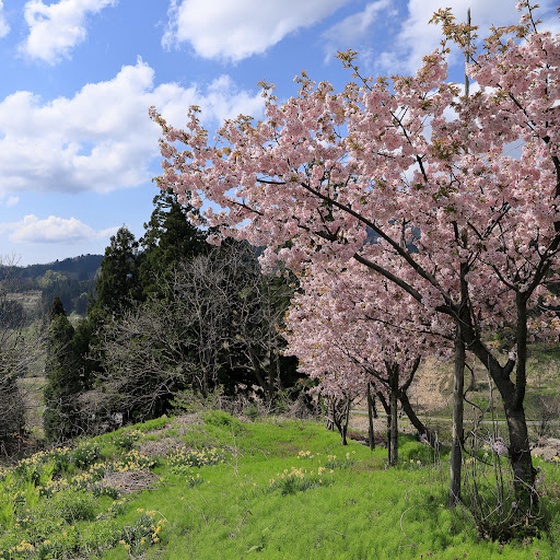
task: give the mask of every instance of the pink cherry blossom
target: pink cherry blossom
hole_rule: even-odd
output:
[[[162,128],[163,172],[157,183],[201,204],[210,201],[224,212],[207,211],[208,221],[224,233],[266,247],[261,263],[272,268],[279,260],[298,274],[319,303],[321,287],[313,284],[326,271],[341,285],[329,287],[347,318],[348,333],[353,339],[358,306],[379,306],[377,287],[380,275],[401,293],[404,311],[434,336],[453,328],[463,344],[488,370],[502,398],[509,431],[509,454],[521,496],[534,481],[523,402],[526,388],[527,341],[536,334],[557,331],[558,321],[539,304],[549,284],[558,281],[560,238],[560,156],[559,151],[560,117],[560,36],[539,30],[530,4],[521,2],[524,12],[519,25],[492,30],[479,53],[471,39],[472,27],[456,23],[448,9],[437,13],[434,20],[442,24],[445,41],[441,49],[429,54],[414,76],[375,79],[361,76],[354,52],[340,55],[354,76],[340,92],[326,82],[314,83],[305,73],[299,78],[300,92],[282,104],[275,98],[273,86],[263,85],[266,118],[257,122],[247,116],[224,122],[213,140],[199,122],[197,108],[191,109],[185,129],[174,129],[153,109],[150,115]],[[478,83],[478,91],[468,96],[446,76],[451,44],[459,45],[469,58],[469,77]],[[507,328],[514,333],[510,344],[517,357],[506,359],[487,342]],[[325,371],[322,354],[303,349],[295,338],[290,342],[304,358],[306,372]],[[336,361],[339,381],[354,390],[351,364],[344,365]],[[385,347],[383,331],[367,327],[378,348]],[[350,305],[346,289],[360,297]],[[342,283],[358,266],[364,269]],[[337,316],[337,333],[345,323]],[[317,320],[309,315],[301,324]],[[540,308],[540,317],[529,311]]]

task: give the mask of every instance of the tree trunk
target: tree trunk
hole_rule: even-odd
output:
[[[514,487],[517,505],[518,508],[521,513],[531,515],[535,513],[538,505],[538,498],[534,486],[537,470],[533,467],[525,415],[523,406],[510,407],[506,404],[504,408],[505,410],[509,433],[509,441],[510,439],[509,452],[510,460],[514,475]]]
[[[368,439],[369,449],[372,450],[375,448],[375,444],[374,423],[373,421],[375,413],[375,403],[374,398],[372,394],[371,388],[371,384],[368,382],[367,389],[367,397],[368,419]]]
[[[462,455],[464,436],[463,420],[464,418],[464,373],[466,356],[465,345],[458,332],[455,341],[454,368],[453,414],[452,439],[452,444],[450,466],[450,488],[448,500],[449,507],[454,507],[460,501],[461,491],[461,477]]]
[[[397,411],[398,400],[396,394],[391,394],[390,399],[390,408],[389,431],[389,466],[395,466],[398,461],[398,409]]]
[[[417,431],[421,438],[426,440],[429,445],[435,449],[439,444],[438,438],[436,433],[425,425],[417,415],[414,410],[406,393],[401,391],[399,395],[399,400],[404,411],[411,423]]]
[[[347,446],[347,434],[351,404],[351,400],[347,398],[340,399],[332,398],[332,409],[333,421],[341,437],[341,442],[343,446]]]
[[[347,436],[348,426],[349,422],[350,404],[350,400],[346,399],[343,405],[342,410],[340,413],[339,422],[339,430],[341,437],[341,442],[343,446],[348,445]]]
[[[523,404],[526,390],[527,335],[527,295],[518,292],[516,299],[517,315],[517,339],[516,343],[517,357],[514,391],[506,398],[502,395],[504,403],[504,409],[508,426],[510,443],[509,450],[510,460],[514,475],[514,484],[517,506],[523,514],[534,515],[538,504],[538,498],[534,486],[537,470],[533,467],[524,408]]]
[[[472,392],[476,390],[476,377],[474,367],[470,367],[469,369],[470,373],[470,380],[469,385],[467,389],[468,392]]]
[[[526,383],[527,335],[527,323],[526,300],[518,293],[517,304],[517,354],[516,359],[512,358],[502,367],[475,334],[471,324],[463,332],[464,341],[487,369],[501,396],[509,434],[509,454],[510,462],[514,475],[514,487],[517,505],[521,514],[531,516],[537,513],[538,501],[534,486],[536,475],[536,471],[532,463],[527,426],[523,404],[524,400]],[[510,379],[515,366],[515,383]]]
[[[389,418],[388,459],[390,466],[395,466],[398,461],[398,377],[398,366],[387,366],[387,370],[389,374],[390,387],[389,404],[390,413]]]

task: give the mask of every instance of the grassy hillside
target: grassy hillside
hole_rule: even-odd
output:
[[[528,385],[525,400],[526,417],[529,422],[530,436],[534,440],[543,435],[560,437],[560,345],[539,344],[530,345],[527,365]],[[439,424],[444,432],[450,423],[452,416],[453,366],[452,362],[429,358],[421,365],[410,393],[411,401],[419,413],[430,418],[432,424]],[[474,417],[490,422],[493,417],[503,421],[503,411],[499,395],[495,387],[491,393],[491,385],[488,374],[483,365],[471,358],[466,374],[466,403],[465,408],[467,420]],[[489,404],[494,403],[493,409]]]
[[[40,453],[1,473],[0,510],[0,559],[71,558],[202,560],[254,558],[279,559],[407,559],[430,558],[507,559],[553,558],[560,542],[560,468],[556,462],[538,463],[546,475],[540,492],[550,529],[548,536],[506,545],[479,539],[467,512],[446,509],[447,456],[434,456],[428,448],[403,435],[401,442],[401,465],[387,470],[384,448],[371,452],[357,442],[342,448],[337,435],[316,422],[273,419],[260,422],[244,422],[216,410],[197,415],[158,420],[80,442],[75,447]]]

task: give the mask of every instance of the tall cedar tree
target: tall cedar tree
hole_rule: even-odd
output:
[[[90,318],[97,322],[98,318],[117,317],[134,302],[140,300],[142,292],[139,279],[139,245],[135,236],[123,225],[110,240],[110,245],[106,248],[95,287],[95,294],[94,301],[89,311]]]
[[[86,319],[78,324],[74,339],[76,352],[83,381],[83,390],[90,389],[101,369],[99,348],[99,334],[104,325],[122,317],[126,310],[131,308],[134,304],[142,300],[142,288],[140,283],[139,262],[139,244],[134,235],[123,225],[110,240],[101,263],[95,284],[94,295],[88,308]],[[98,357],[92,359],[93,354]]]
[[[83,391],[83,386],[79,364],[74,346],[74,329],[67,316],[62,303],[59,297],[55,297],[49,315],[50,321],[47,336],[47,354],[45,368],[47,383],[44,393],[45,407],[43,421],[46,438],[52,442],[61,442],[80,434],[80,413],[77,403],[77,396]]]
[[[205,232],[193,225],[188,214],[195,211],[193,207],[179,202],[175,193],[171,189],[161,192],[153,198],[154,207],[149,223],[144,224],[145,234],[140,240],[142,251],[140,262],[140,280],[144,296],[159,292],[162,275],[166,275],[178,262],[207,252],[208,246]]]

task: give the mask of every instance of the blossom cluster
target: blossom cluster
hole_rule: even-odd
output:
[[[513,417],[522,406],[527,384],[527,344],[532,338],[558,337],[558,296],[548,289],[560,281],[560,34],[541,29],[532,2],[522,0],[519,24],[492,28],[484,41],[477,40],[474,26],[457,24],[450,8],[438,11],[432,20],[442,28],[442,45],[426,56],[414,76],[364,77],[351,50],[340,57],[353,76],[339,92],[328,81],[314,82],[306,73],[298,77],[299,93],[282,102],[275,95],[273,85],[263,83],[264,119],[243,116],[224,122],[211,139],[194,106],[183,130],[169,125],[154,108],[150,117],[161,126],[162,175],[155,180],[162,189],[170,189],[198,210],[223,238],[229,236],[266,248],[260,258],[264,267],[277,270],[281,264],[297,275],[301,286],[287,319],[288,352],[297,356],[302,370],[320,381],[320,390],[330,398],[350,401],[366,387],[385,392],[395,376],[400,385],[392,394],[408,386],[415,361],[427,352],[441,354],[462,346],[487,369],[506,407],[512,460],[529,488],[534,481],[526,422]],[[447,73],[457,47],[468,60],[466,84],[454,82]],[[504,341],[499,349],[488,342],[500,338]]]

